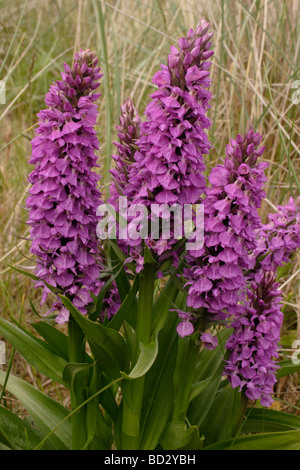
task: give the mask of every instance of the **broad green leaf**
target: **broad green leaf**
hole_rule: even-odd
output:
[[[117,244],[110,239],[108,239],[108,242],[110,246],[119,260],[123,263],[125,262],[128,257],[118,246]]]
[[[204,448],[203,450],[300,450],[300,431],[293,430],[295,431],[276,432],[272,433],[266,433],[244,436],[232,439],[225,440],[214,443]]]
[[[129,298],[131,289],[132,289],[132,294],[138,286],[138,280],[139,282],[138,276],[135,276],[135,280],[132,286],[129,280],[126,272],[124,266],[123,267],[120,272],[115,281],[117,286],[120,297],[122,304],[126,299],[128,295]],[[126,315],[126,319],[131,325],[131,326],[135,327],[136,323],[138,305],[135,295],[131,302],[130,307]],[[112,262],[117,262],[119,259],[112,247],[110,250],[111,258]],[[122,312],[122,316],[124,312]]]
[[[104,410],[101,411],[99,406],[100,402],[100,396],[96,396],[95,398],[87,403],[86,410],[86,418],[87,440],[84,449],[93,450],[106,450],[111,448],[113,440],[112,431],[112,421]],[[94,364],[92,377],[88,389],[88,397],[93,396],[102,386],[101,382],[103,377],[100,370],[96,364]],[[111,391],[110,389],[105,392]]]
[[[158,352],[158,339],[156,334],[149,344],[145,344],[141,342],[139,345],[140,353],[136,364],[132,370],[128,375],[123,372],[121,374],[124,378],[129,379],[135,379],[144,376],[152,366],[157,356]]]
[[[63,383],[62,376],[62,372],[67,362],[61,357],[54,354],[48,349],[47,344],[43,345],[42,341],[35,339],[32,335],[28,334],[23,330],[15,325],[0,317],[0,334],[3,335],[6,340],[11,343],[14,348],[32,365],[40,372],[46,376],[60,383]]]
[[[96,420],[95,426],[93,434],[89,440],[87,445],[84,449],[88,448],[88,450],[106,450],[111,449],[113,442],[113,433],[112,435],[113,425],[111,421],[107,423],[98,405],[98,407],[94,411],[88,407],[87,420],[87,425],[89,429],[92,417]]]
[[[4,428],[0,428],[0,443],[5,446],[12,450],[16,450],[16,448],[12,445],[8,436],[3,429]]]
[[[129,348],[131,356],[133,355],[136,347],[136,329],[135,329],[125,320],[123,325],[124,333],[126,340],[126,342]]]
[[[201,433],[205,436],[204,443],[205,447],[214,442],[233,437],[236,433],[241,418],[240,414],[245,411],[242,400],[242,396],[237,389],[232,389],[231,385],[228,382],[216,395],[216,396],[205,419],[199,428]]]
[[[195,374],[195,378],[197,382],[206,379],[206,378],[215,376],[216,373],[219,373],[221,368],[225,365],[224,361],[224,357],[226,353],[225,344],[232,331],[232,330],[228,328],[224,328],[217,333],[218,341],[218,346],[213,350],[203,349],[197,359],[197,362]]]
[[[222,376],[222,372],[224,365],[225,343],[231,332],[229,328],[224,328],[218,332],[218,346],[213,350],[203,349],[198,356],[195,373],[194,383],[191,388],[190,403],[187,414],[190,423],[198,426],[201,431],[201,426],[212,406],[220,385]]]
[[[64,420],[69,413],[68,410],[51,398],[23,380],[20,379],[10,374],[6,388],[9,392],[15,396],[29,413],[35,425],[39,431],[42,437],[46,436],[52,429]],[[47,441],[47,447],[57,450],[63,450],[71,448],[71,424],[69,420],[66,420],[49,438]],[[3,384],[5,377],[5,372],[0,371],[0,383]]]
[[[189,404],[192,385],[195,373],[195,364],[200,351],[200,346],[195,341],[193,337],[186,337],[184,338],[178,337],[178,352],[177,354],[176,365],[173,376],[174,391],[175,395],[174,400],[174,407],[172,421],[184,421],[186,416],[186,412]]]
[[[152,263],[156,263],[156,261],[153,256],[150,250],[147,245],[145,245],[144,254],[144,262],[145,264]]]
[[[86,388],[88,383],[90,370],[93,364],[77,363],[68,363],[65,367],[63,374],[64,381],[68,384],[68,388],[70,391],[72,410],[80,406],[86,399]],[[80,449],[84,447],[87,439],[86,430],[86,406],[82,406],[71,418],[72,422],[73,436],[73,448]]]
[[[0,442],[1,442],[13,450],[32,450],[36,446],[37,446],[41,439],[40,435],[32,427],[28,422],[28,420],[21,419],[10,411],[2,406],[0,406]],[[45,445],[44,449],[48,447]]]
[[[80,363],[68,363],[65,367],[63,373],[63,379],[68,384],[68,388],[71,392],[71,396],[75,398],[74,402],[72,406],[76,407],[80,405],[82,401],[76,400],[77,394],[82,395],[82,389],[85,389],[88,383],[90,369],[92,366],[92,364]]]
[[[203,446],[203,437],[199,437],[199,430],[196,426],[192,426],[188,428],[184,422],[174,422],[169,423],[163,431],[159,439],[159,441],[162,446],[164,450],[200,450]]]
[[[250,408],[245,417],[245,421],[242,427],[242,433],[252,433],[271,432],[275,432],[291,430],[300,430],[300,417],[287,412],[277,411],[272,409],[258,408]]]
[[[1,443],[0,444],[0,450],[12,450],[12,449],[8,447]]]
[[[295,373],[299,373],[300,371],[300,364],[295,364],[291,361],[283,361],[278,364],[280,366],[280,370],[279,368],[276,373],[276,377],[279,378]]]
[[[94,299],[92,306],[89,310],[89,318],[95,321],[99,315],[100,314],[98,313],[103,311],[103,301],[106,294],[108,290],[111,286],[114,280],[118,277],[120,273],[124,266],[120,266],[118,270],[113,274],[110,277],[105,283],[97,297],[96,295],[95,297],[91,292],[91,294]]]
[[[164,327],[158,334],[158,353],[155,362],[145,376],[144,394],[141,417],[141,449],[148,450],[155,449],[158,443],[159,436],[167,424],[170,420],[173,407],[174,394],[173,385],[173,373],[176,363],[178,335],[176,331],[177,318],[170,313],[169,318]]]
[[[129,361],[129,350],[127,345],[122,336],[116,331],[110,328],[101,325],[90,320],[83,315],[74,307],[69,299],[63,296],[59,296],[67,309],[68,309],[75,320],[84,332],[89,343],[94,356],[98,363],[100,368],[110,377],[115,378],[120,377],[120,371],[126,371]]]
[[[191,388],[190,397],[189,396],[190,401],[191,401],[199,395],[205,390],[212,380],[212,377],[209,377],[203,380],[192,384]]]
[[[174,303],[178,295],[178,289],[171,278],[170,278],[154,303],[153,308],[152,331],[157,332],[161,330],[169,317],[169,313],[170,309],[174,308]],[[172,316],[176,317],[176,313],[172,312],[175,314]]]
[[[117,391],[118,386],[115,390],[113,388],[109,388],[103,392],[102,393],[100,397],[100,401],[102,406],[104,409],[115,422],[116,417],[118,413],[118,406],[116,402],[115,396]],[[98,373],[97,371],[97,376],[99,376],[101,380],[100,381],[99,389],[106,387],[110,382],[111,381],[107,379],[104,374],[100,374],[101,370],[99,367],[99,371]],[[95,363],[95,367],[98,367],[98,363]]]
[[[213,379],[199,395],[191,402],[187,411],[187,418],[191,424],[196,425],[200,428],[203,422],[207,416],[211,408],[220,385],[221,379],[220,376]]]
[[[221,382],[221,373],[224,366],[224,345],[230,333],[230,329],[224,328],[218,334],[218,346],[213,350],[203,349],[198,356],[195,372],[194,383],[191,388],[190,403],[187,414],[190,423],[196,425],[201,429],[201,425],[205,419],[213,403]]]
[[[116,330],[120,329],[125,319],[131,324],[135,323],[134,322],[136,303],[136,295],[138,288],[139,282],[139,278],[140,277],[136,276],[134,283],[130,290],[124,299],[120,307],[117,312],[112,318],[108,324],[108,327]]]
[[[42,320],[37,322],[32,323],[33,328],[42,336],[47,343],[52,348],[56,355],[60,356],[67,361],[69,356],[68,349],[68,337],[54,326],[45,321]]]

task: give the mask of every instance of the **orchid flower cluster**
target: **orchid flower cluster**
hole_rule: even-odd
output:
[[[39,125],[32,143],[32,155],[29,163],[36,165],[28,179],[31,184],[30,195],[26,201],[29,212],[30,233],[32,238],[31,252],[37,257],[37,265],[36,274],[39,280],[35,286],[44,288],[42,302],[46,300],[52,286],[71,296],[74,304],[84,315],[87,311],[86,306],[92,299],[90,293],[98,294],[105,283],[100,278],[103,262],[99,252],[99,246],[96,234],[96,226],[97,222],[96,211],[102,197],[97,184],[100,178],[91,168],[98,166],[96,152],[99,148],[95,127],[98,111],[95,102],[101,95],[94,92],[100,84],[99,80],[102,76],[95,53],[88,51],[81,51],[75,55],[73,69],[65,63],[61,81],[52,84],[45,100],[48,108],[38,113]],[[64,323],[69,319],[69,313],[58,298],[48,313],[58,310],[57,323]],[[108,317],[117,311],[117,292],[113,292],[116,296],[115,301],[109,302]]]
[[[180,338],[192,340],[210,350],[217,347],[218,341],[214,332],[218,327],[231,328],[232,332],[226,344],[227,353],[224,362],[224,372],[233,387],[238,387],[250,399],[260,399],[263,406],[270,406],[276,376],[280,330],[283,318],[280,308],[280,287],[276,279],[276,270],[290,259],[300,245],[300,201],[290,200],[287,205],[278,207],[276,214],[269,214],[269,222],[263,225],[259,212],[264,197],[265,171],[268,164],[261,160],[265,149],[262,145],[263,136],[249,126],[244,135],[239,134],[227,144],[225,157],[214,167],[210,169],[209,156],[212,146],[206,134],[212,123],[207,115],[212,97],[210,90],[211,26],[203,18],[197,28],[179,40],[178,48],[172,46],[167,62],[152,78],[157,88],[145,109],[145,121],[140,117],[134,103],[128,98],[122,106],[117,131],[116,154],[111,157],[114,163],[108,201],[118,210],[120,196],[125,197],[130,205],[143,204],[147,215],[147,223],[151,222],[150,208],[153,204],[183,207],[188,204],[201,206],[204,214],[203,247],[188,251],[174,236],[174,219],[168,240],[160,234],[155,238],[119,238],[117,233],[115,243],[124,256],[125,270],[131,277],[141,279],[139,299],[155,279],[168,278],[179,283],[186,302],[170,305],[169,311],[176,319],[177,332]],[[100,187],[101,179],[96,171],[99,146],[96,129],[98,113],[96,102],[101,95],[95,92],[102,76],[95,53],[81,50],[75,56],[72,68],[65,64],[61,80],[52,84],[45,100],[47,107],[38,114],[39,124],[33,142],[30,163],[36,166],[29,176],[31,187],[27,202],[32,243],[31,250],[38,260],[35,272],[38,279],[36,286],[43,288],[43,303],[52,292],[57,294],[48,314],[56,313],[56,323],[69,322],[69,311],[60,294],[68,298],[83,316],[88,316],[92,303],[100,296],[103,301],[96,315],[101,325],[117,316],[122,302],[115,279],[107,285],[105,275],[110,264],[103,242],[97,238],[96,227],[99,220],[96,209],[104,200]],[[155,265],[155,274],[147,279],[149,263]],[[147,304],[139,306],[138,314],[149,309]],[[162,223],[166,214],[163,209],[158,215]],[[137,337],[143,327],[137,319]],[[143,334],[143,341],[149,342],[150,335]],[[133,353],[136,361],[139,350],[138,345]]]

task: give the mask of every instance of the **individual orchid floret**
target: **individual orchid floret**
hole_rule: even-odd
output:
[[[206,349],[211,350],[215,349],[218,345],[218,338],[210,333],[206,332],[207,333],[203,333],[200,337],[201,342],[202,340],[203,345]]]
[[[266,272],[259,283],[252,283],[251,290],[248,291],[248,299],[244,306],[244,313],[232,323],[233,333],[226,344],[226,348],[231,352],[224,371],[233,388],[239,387],[240,391],[244,391],[247,398],[251,400],[260,400],[262,406],[269,407],[272,403],[273,388],[276,381],[276,370],[280,367],[275,363],[278,356],[278,344],[280,340],[280,330],[284,316],[280,310],[281,293],[278,289],[279,284],[275,282],[275,275],[271,272]]]
[[[72,68],[65,64],[61,80],[52,84],[45,100],[48,107],[38,113],[39,122],[35,137],[32,141],[32,154],[29,162],[36,166],[28,177],[31,187],[26,202],[29,212],[28,223],[32,240],[31,251],[37,258],[36,276],[40,279],[36,286],[43,287],[43,303],[50,291],[46,283],[69,297],[73,303],[82,313],[86,313],[86,306],[92,300],[89,292],[97,295],[103,283],[99,278],[101,267],[96,234],[97,217],[96,210],[101,201],[101,194],[98,188],[99,176],[91,169],[98,166],[96,152],[99,148],[95,127],[98,111],[94,102],[100,95],[94,92],[102,75],[94,52],[81,50],[74,56],[74,64]],[[62,323],[68,320],[68,313],[58,298],[50,311],[58,310],[57,322]]]
[[[190,336],[194,331],[193,318],[192,314],[179,309],[173,309],[169,310],[172,311],[177,312],[178,316],[181,320],[177,326],[177,334],[183,338],[186,336]]]

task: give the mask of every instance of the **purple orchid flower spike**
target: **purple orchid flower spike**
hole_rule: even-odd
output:
[[[61,81],[54,82],[46,96],[45,101],[48,107],[38,113],[39,125],[32,143],[32,154],[29,162],[36,166],[27,179],[32,184],[26,202],[29,212],[28,222],[32,239],[31,251],[37,258],[36,274],[39,279],[35,286],[43,288],[43,303],[50,292],[44,282],[56,288],[71,298],[73,303],[82,313],[86,313],[86,305],[92,300],[89,291],[97,295],[104,282],[99,279],[101,268],[101,261],[96,233],[96,210],[101,201],[101,194],[98,187],[100,177],[91,169],[98,166],[96,152],[99,148],[95,127],[98,111],[94,102],[101,95],[94,92],[99,85],[99,80],[102,76],[95,53],[88,50],[84,51],[80,50],[74,57],[74,64],[72,69],[65,63]],[[68,320],[70,314],[58,298],[49,312],[58,311],[56,321],[61,324]]]
[[[210,63],[208,60],[214,52],[210,50],[212,33],[208,33],[209,24],[203,19],[195,31],[190,30],[186,38],[180,38],[178,48],[172,46],[167,65],[162,65],[160,70],[153,76],[153,83],[159,88],[151,96],[151,101],[145,109],[146,121],[140,122],[136,114],[127,112],[127,120],[121,123],[121,134],[118,146],[119,155],[116,159],[116,167],[113,171],[114,182],[111,189],[115,202],[116,188],[121,188],[122,195],[126,196],[131,204],[142,204],[149,209],[152,203],[175,205],[193,204],[198,201],[205,188],[204,165],[204,155],[208,154],[211,147],[205,131],[210,127],[211,121],[206,115],[211,97],[209,72]],[[177,240],[172,236],[167,240],[162,237],[154,240],[149,236],[145,242],[151,250],[159,256],[172,249]],[[130,259],[136,260],[139,269],[142,265],[143,258],[141,238],[138,242],[128,239],[127,244],[130,248]],[[130,150],[129,160],[123,155]]]
[[[246,279],[244,275],[247,270],[252,269],[255,263],[252,253],[256,246],[256,235],[255,230],[261,227],[261,220],[257,211],[265,194],[263,186],[266,179],[264,171],[268,164],[257,161],[264,151],[264,147],[260,147],[262,136],[251,129],[244,136],[238,135],[236,139],[232,139],[227,147],[224,162],[215,166],[211,171],[208,179],[211,184],[205,191],[206,196],[203,201],[204,209],[204,246],[199,250],[189,252],[186,257],[188,265],[183,272],[188,290],[187,307],[196,311],[194,315],[196,321],[199,316],[204,315],[207,323],[218,321],[222,322],[235,315],[239,315],[246,292]]]
[[[248,299],[244,306],[243,314],[231,325],[234,330],[225,347],[231,352],[224,371],[228,378],[233,388],[238,387],[245,392],[248,399],[253,400],[261,400],[262,406],[269,407],[272,403],[273,386],[276,382],[276,371],[279,366],[275,363],[278,356],[278,344],[280,340],[280,330],[284,316],[280,310],[281,294],[278,289],[279,284],[275,282],[275,275],[271,272],[266,272],[259,283],[252,283],[252,289],[248,291]]]

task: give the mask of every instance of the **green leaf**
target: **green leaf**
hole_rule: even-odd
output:
[[[40,334],[52,349],[55,354],[63,358],[67,361],[69,360],[68,345],[68,337],[54,326],[48,323],[47,321],[42,320],[31,324],[33,328]]]
[[[213,350],[203,349],[198,356],[194,379],[195,381],[191,388],[190,403],[187,414],[189,420],[192,424],[196,425],[201,429],[202,424],[209,412],[212,406],[221,382],[221,373],[224,366],[224,345],[231,331],[230,329],[224,327],[218,334],[218,339],[219,343],[218,347]]]
[[[75,408],[81,404],[81,400],[76,400],[76,396],[79,394],[81,396],[83,388],[84,390],[88,383],[90,367],[91,368],[93,364],[79,363],[68,363],[65,367],[63,373],[63,380],[67,383],[68,387],[71,392],[71,396],[75,398],[74,402],[71,406]]]
[[[40,442],[41,438],[39,434],[32,427],[28,422],[28,420],[21,419],[7,409],[0,405],[0,442],[1,442],[10,448],[14,450],[29,450],[34,448]]]
[[[116,330],[120,329],[125,319],[131,324],[133,323],[133,319],[135,316],[135,311],[132,311],[133,304],[136,308],[136,294],[138,289],[139,283],[139,278],[140,277],[136,276],[134,283],[129,292],[126,296],[116,314],[112,318],[108,324],[108,327]]]
[[[46,376],[60,383],[63,383],[62,376],[62,372],[67,362],[63,358],[52,353],[48,348],[46,344],[44,345],[38,340],[15,325],[0,317],[0,333],[4,336],[7,341],[11,343],[20,354],[32,365],[40,372]]]
[[[6,446],[7,447],[12,450],[16,450],[16,449],[11,443],[8,436],[3,429],[0,428],[0,443]]]
[[[64,420],[69,413],[68,410],[51,398],[24,381],[10,374],[7,385],[7,390],[16,397],[28,412],[34,422],[42,437],[46,436],[52,429]],[[49,448],[57,450],[65,450],[71,448],[71,424],[69,420],[67,420],[51,435],[47,441]],[[0,371],[0,383],[3,384],[5,377],[5,372]]]
[[[248,410],[245,419],[242,429],[242,433],[252,433],[271,432],[275,432],[293,430],[300,430],[300,417],[293,414],[275,410],[262,408],[252,408]]]
[[[209,412],[214,402],[215,397],[219,388],[221,380],[221,375],[214,377],[214,379],[210,380],[208,385],[204,388],[202,392],[198,394],[196,398],[192,400],[187,411],[187,417],[190,423],[197,426],[201,429],[202,424]]]
[[[117,244],[110,239],[108,239],[108,242],[110,246],[119,260],[123,263],[125,262],[128,257],[118,246]]]
[[[79,406],[86,400],[86,389],[88,382],[90,369],[93,364],[77,363],[68,363],[63,372],[63,377],[70,391],[72,411]],[[86,407],[82,406],[72,417],[73,441],[73,448],[83,448],[87,440],[86,429]]]
[[[217,442],[203,448],[203,450],[300,450],[300,431],[284,431],[286,432],[267,433],[244,436],[237,438]]]
[[[126,272],[124,266],[123,266],[118,276],[115,281],[116,283],[121,300],[122,304],[125,301],[133,286],[133,291],[138,285],[139,280],[137,275],[132,287]],[[136,297],[134,296],[130,305],[130,308],[126,315],[126,320],[131,324],[134,328],[136,324],[138,306]],[[112,247],[110,250],[110,255],[112,262],[117,262],[119,259]]]
[[[241,400],[241,395],[237,389],[232,389],[231,385],[228,382],[227,385],[217,393],[215,398],[205,419],[199,428],[201,433],[205,436],[204,446],[210,445],[211,443],[231,437],[235,434],[237,425],[237,417],[240,418],[238,411]]]
[[[120,371],[126,371],[129,361],[129,350],[127,345],[122,336],[116,331],[108,327],[104,327],[98,323],[93,322],[80,313],[72,304],[68,298],[60,295],[61,300],[67,309],[68,309],[75,320],[84,332],[91,348],[92,352],[100,367],[107,375],[113,378],[120,377]]]
[[[158,352],[158,339],[156,334],[148,345],[141,342],[139,343],[140,353],[136,364],[132,370],[129,375],[128,375],[123,372],[121,374],[124,378],[129,379],[135,379],[144,376],[152,366],[157,356]]]
[[[156,263],[156,261],[153,256],[150,250],[147,245],[145,245],[144,254],[144,264],[155,263]]]
[[[112,421],[104,410],[100,410],[99,403],[100,405],[100,396],[97,396],[88,402],[86,408],[86,418],[87,440],[84,449],[95,450],[106,450],[111,448],[113,440],[112,431]],[[94,364],[92,377],[88,389],[88,397],[93,396],[101,387],[102,375],[97,364]],[[105,392],[111,391],[110,389]]]
[[[190,401],[191,401],[203,392],[211,382],[212,381],[212,377],[208,377],[208,378],[192,384],[191,389],[190,398],[189,396]]]
[[[170,278],[154,303],[153,308],[152,331],[157,332],[161,330],[169,317],[169,313],[170,309],[174,307],[174,303],[177,297],[178,293],[178,289],[171,278]],[[176,314],[175,312],[174,316],[175,318]]]
[[[173,422],[168,424],[160,436],[159,441],[162,446],[164,450],[200,450],[203,446],[203,438],[199,436],[199,430],[196,426],[192,426],[188,428],[184,422],[177,422]]]
[[[163,328],[158,334],[158,353],[155,362],[145,376],[145,381],[143,402],[141,416],[141,449],[148,450],[155,449],[158,443],[159,436],[171,418],[174,397],[173,380],[173,373],[176,364],[178,335],[176,331],[177,317],[170,314]]]
[[[280,369],[277,370],[276,375],[277,378],[280,378],[291,374],[300,372],[300,364],[295,364],[291,361],[283,361],[279,363]]]
[[[123,268],[123,266],[122,266],[112,275],[111,275],[102,288],[98,296],[97,297],[93,296],[95,299],[89,314],[89,318],[93,320],[96,320],[99,315],[99,312],[102,312],[103,308],[103,306],[102,308],[104,298],[107,292],[114,280],[118,277],[120,273]]]
[[[225,344],[232,331],[231,329],[225,327],[217,333],[218,341],[218,345],[216,349],[210,350],[204,348],[198,358],[196,367],[195,376],[196,381],[200,381],[205,379],[209,377],[214,377],[217,372],[218,374],[223,365],[225,365],[224,361],[225,349]]]
[[[187,409],[189,405],[192,384],[194,379],[195,369],[195,364],[200,351],[200,345],[191,337],[186,337],[184,338],[178,337],[178,351],[175,370],[173,375],[174,393],[175,393],[174,406],[172,421],[184,421],[186,416]]]
[[[7,263],[6,264],[12,269],[30,278],[35,281],[39,281],[40,279],[36,276],[25,270],[23,270]],[[62,289],[56,288],[44,281],[43,282],[49,289],[49,290],[55,294],[61,293],[62,291]]]
[[[23,270],[12,265],[8,263],[6,263],[9,267],[17,272],[18,272],[36,281],[40,280],[39,279],[38,277],[25,270]]]

